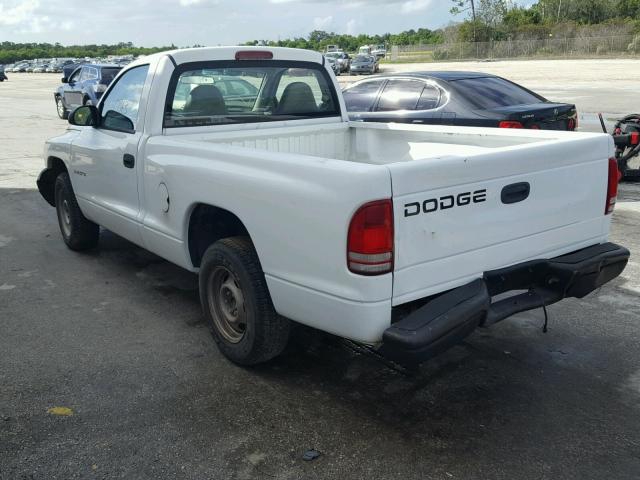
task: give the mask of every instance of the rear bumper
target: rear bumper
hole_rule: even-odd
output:
[[[568,297],[581,298],[616,277],[625,269],[629,256],[629,250],[612,243],[604,243],[550,259],[533,260],[501,269],[485,272],[482,277],[437,297],[385,330],[383,337],[382,353],[405,361],[420,362],[432,357],[458,343],[478,327],[492,325],[516,313],[548,305]],[[492,297],[507,292],[520,290],[526,291],[492,303]]]

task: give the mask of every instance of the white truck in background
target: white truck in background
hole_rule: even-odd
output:
[[[81,106],[70,115],[68,132],[46,142],[45,167],[37,182],[41,194],[56,210],[63,239],[72,250],[96,247],[100,225],[184,268],[198,273],[202,308],[218,346],[228,358],[243,365],[264,362],[279,354],[286,345],[292,321],[377,347],[395,359],[420,362],[455,344],[479,326],[488,326],[515,313],[549,304],[567,297],[581,297],[621,274],[630,252],[607,241],[618,184],[611,137],[601,134],[350,122],[338,85],[319,52],[265,47],[224,47],[177,50],[148,56],[124,67],[96,106]],[[507,299],[495,300],[498,293],[517,292]]]

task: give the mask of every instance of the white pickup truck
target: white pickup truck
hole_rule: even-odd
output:
[[[459,341],[478,327],[491,325],[515,313],[547,305],[567,297],[582,297],[620,274],[627,262],[629,251],[607,241],[618,181],[612,139],[601,134],[349,122],[338,84],[319,53],[285,48],[225,47],[178,50],[144,57],[122,70],[96,106],[79,107],[70,115],[68,132],[46,142],[45,168],[36,182],[44,199],[56,208],[63,239],[73,251],[96,247],[100,225],[184,268],[199,274],[201,304],[216,342],[227,357],[240,364],[264,363],[285,348],[293,321],[379,348],[382,353],[400,360],[421,362]]]

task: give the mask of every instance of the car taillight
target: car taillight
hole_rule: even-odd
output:
[[[638,145],[640,142],[640,132],[631,132],[630,137],[630,144],[633,146]]]
[[[567,129],[571,131],[575,131],[577,129],[578,123],[578,121],[577,114],[575,118],[569,118],[567,124]]]
[[[349,270],[354,273],[365,275],[378,275],[391,272],[393,268],[393,211],[391,199],[385,199],[371,202],[364,205],[357,210],[353,216],[349,225],[347,247],[347,262]]]
[[[271,51],[263,50],[249,50],[245,51],[240,51],[236,52],[235,56],[235,60],[269,60],[273,59],[273,54]]]
[[[536,124],[531,124],[529,128],[531,129],[535,129],[539,130],[540,128],[540,126]]]
[[[613,212],[617,198],[618,182],[619,184],[620,174],[617,162],[615,158],[609,158],[608,177],[608,181],[607,194],[605,208],[605,215],[611,214]]]
[[[520,129],[524,128],[522,123],[517,121],[501,121],[499,124],[499,128],[505,128]]]

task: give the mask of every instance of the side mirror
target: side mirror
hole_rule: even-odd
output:
[[[131,119],[124,115],[118,112],[112,110],[108,110],[104,116],[102,126],[109,129],[123,132],[128,133],[134,133],[134,125]]]
[[[94,127],[98,125],[99,115],[98,110],[95,106],[91,105],[87,105],[83,106],[80,106],[73,110],[69,116],[68,119],[69,124],[79,126],[94,126]]]
[[[66,77],[62,77],[61,80],[62,83],[68,83],[68,78]]]

